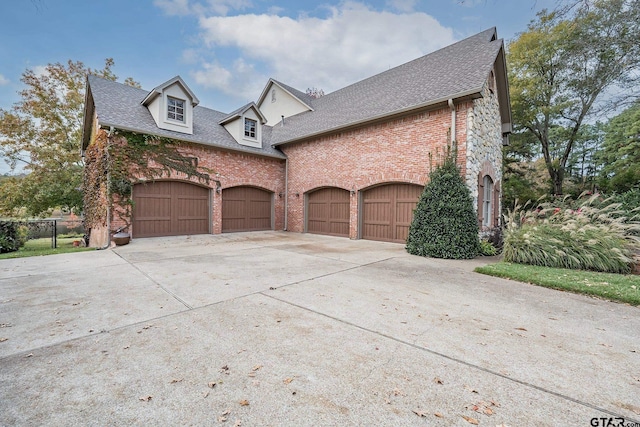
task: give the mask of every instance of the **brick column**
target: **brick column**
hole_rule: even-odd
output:
[[[217,193],[215,187],[211,190],[212,194],[211,200],[212,202],[211,210],[212,230],[212,234],[222,234],[222,192]]]
[[[354,192],[356,193],[350,195],[350,224],[349,235],[350,239],[358,239],[358,209],[359,191]]]

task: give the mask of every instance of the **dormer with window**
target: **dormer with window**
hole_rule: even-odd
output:
[[[193,134],[193,109],[199,102],[197,98],[180,77],[177,76],[154,88],[142,101],[141,104],[147,107],[153,118],[159,128],[188,134]]]
[[[255,104],[253,102],[244,106],[228,115],[219,122],[233,137],[239,144],[257,148],[262,148],[262,127],[267,121]]]

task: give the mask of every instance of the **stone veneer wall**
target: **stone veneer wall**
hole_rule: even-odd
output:
[[[502,134],[501,119],[497,95],[489,90],[486,83],[482,93],[483,97],[473,101],[473,108],[468,110],[467,120],[466,163],[465,179],[473,198],[475,207],[477,210],[478,192],[478,174],[483,170],[488,173],[487,167],[492,169],[494,184],[501,187],[502,173]]]

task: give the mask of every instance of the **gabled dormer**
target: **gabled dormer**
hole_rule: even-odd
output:
[[[147,107],[159,128],[189,134],[193,134],[193,108],[200,102],[195,95],[181,78],[177,76],[158,86],[148,93],[146,97],[142,100],[141,104]]]
[[[313,98],[305,93],[272,79],[269,80],[257,102],[257,106],[267,120],[266,124],[272,126],[281,121],[283,116],[286,118],[306,111],[313,111],[312,104]]]
[[[222,119],[219,124],[224,126],[225,128],[239,144],[252,147],[262,148],[262,127],[267,121],[265,117],[258,108],[255,103],[251,102],[231,113]]]

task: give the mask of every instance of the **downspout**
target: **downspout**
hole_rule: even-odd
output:
[[[106,153],[107,167],[107,186],[106,191],[109,192],[110,186],[110,175],[111,177],[110,168],[109,146],[110,144],[111,138],[115,130],[115,127],[111,126],[107,135]],[[110,205],[108,194],[107,195],[107,226],[106,224],[107,232],[107,241],[106,245],[96,249],[99,250],[103,250],[109,248],[111,244],[111,229],[110,231],[111,223],[111,203]]]
[[[451,150],[454,150],[458,147],[454,147],[454,146],[456,139],[456,111],[455,106],[453,102],[452,98],[448,99],[448,104],[451,110],[451,125],[450,146]]]
[[[284,230],[282,231],[287,231],[288,225],[288,158],[286,158],[285,161],[285,188],[284,215]]]

